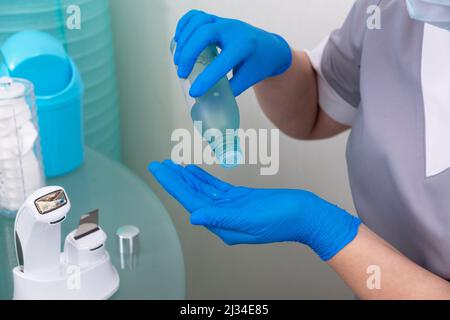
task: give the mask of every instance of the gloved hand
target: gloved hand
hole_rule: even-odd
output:
[[[199,11],[193,10],[184,15],[179,21],[174,38],[177,44],[174,61],[178,68],[178,75],[182,78],[188,78],[199,55],[208,45],[216,45],[222,50],[220,55],[214,60],[196,80],[190,90],[191,96],[196,97],[202,96],[222,78],[233,69],[233,77],[230,82],[234,95],[237,96],[250,87],[264,79],[282,74],[290,67],[292,59],[291,49],[285,40],[280,36],[261,30],[241,21],[222,18]]]
[[[325,261],[330,259],[356,237],[361,221],[345,211],[323,200],[310,192],[298,190],[268,189],[255,189],[243,187],[236,187],[215,178],[196,166],[191,165],[186,167],[179,166],[168,160],[162,163],[154,162],[148,167],[160,184],[191,213],[191,224],[204,226],[221,238],[227,244],[262,244],[280,242],[299,242],[307,245],[312,249]]]

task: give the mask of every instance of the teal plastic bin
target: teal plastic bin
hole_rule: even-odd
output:
[[[77,66],[84,84],[84,112],[85,144],[101,152],[114,160],[120,160],[121,147],[120,138],[120,117],[113,121],[108,121],[106,126],[97,125],[93,119],[99,117],[104,117],[108,118],[110,113],[119,114],[119,100],[117,87],[110,13],[109,12],[109,0],[0,0],[0,45],[13,34],[28,29],[43,31],[58,39]],[[67,8],[72,5],[80,6],[81,13],[81,29],[69,30],[66,25],[66,20],[68,16]],[[114,136],[105,140],[105,130],[109,132],[114,131]]]

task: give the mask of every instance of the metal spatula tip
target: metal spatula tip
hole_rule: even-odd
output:
[[[97,209],[87,214],[82,216],[80,219],[79,225],[75,234],[74,239],[78,240],[82,238],[99,230],[99,210]]]

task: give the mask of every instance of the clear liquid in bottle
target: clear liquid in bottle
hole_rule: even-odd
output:
[[[191,117],[194,122],[201,121],[202,127],[201,134],[205,139],[205,133],[210,129],[215,129],[221,132],[221,136],[215,136],[214,141],[208,141],[220,165],[226,168],[232,168],[236,167],[242,162],[243,158],[239,138],[237,133],[240,126],[240,119],[239,110],[229,82],[226,76],[218,82],[203,96],[196,98],[191,97],[189,93],[190,88],[197,77],[214,59],[218,55],[216,46],[209,46],[200,54],[188,79],[181,79],[187,104],[191,109]],[[175,50],[176,44],[173,40],[171,46],[172,55]]]

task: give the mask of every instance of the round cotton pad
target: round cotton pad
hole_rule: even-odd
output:
[[[33,147],[35,142],[38,137],[38,133],[34,125],[30,122],[26,122],[22,127],[18,128],[17,132],[4,137],[0,137],[0,159],[6,159],[17,158],[28,153]]]
[[[15,131],[17,127],[22,127],[23,125],[31,120],[32,116],[31,112],[27,106],[26,108],[22,109],[22,112],[17,114],[16,115],[15,117],[11,117],[6,119],[0,119],[0,138],[11,134]]]

